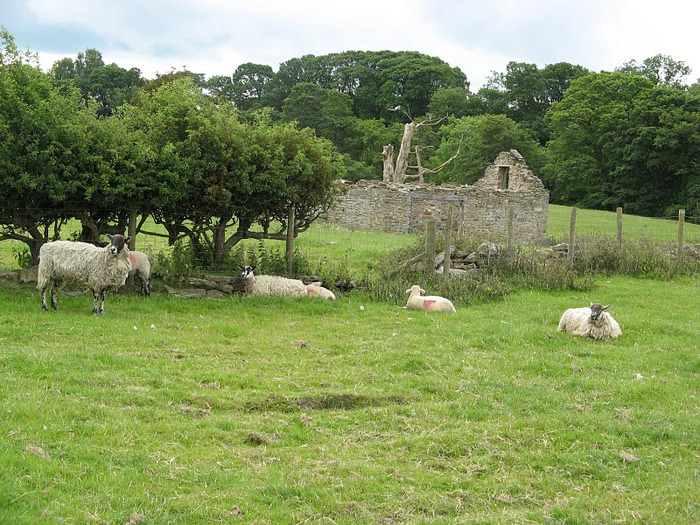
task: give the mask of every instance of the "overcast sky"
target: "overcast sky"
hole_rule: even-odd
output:
[[[0,0],[0,24],[10,31],[19,47],[39,53],[41,67],[46,70],[57,60],[93,48],[101,52],[104,61],[128,69],[136,66],[146,78],[184,68],[207,76],[232,74],[239,65],[249,62],[268,65],[276,71],[281,63],[307,54],[318,55],[354,50],[416,51],[439,58],[466,73],[472,92],[481,88],[492,71],[504,72],[509,61],[532,63],[541,68],[560,61],[583,66],[593,71],[611,71],[633,58],[639,62],[657,54],[668,55],[693,69],[687,81],[696,81],[700,76],[699,4],[688,0],[580,0],[355,0],[340,2],[317,0]]]

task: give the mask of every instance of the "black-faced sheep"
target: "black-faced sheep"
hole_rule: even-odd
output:
[[[241,266],[241,277],[246,280],[244,290],[247,295],[260,295],[300,297],[308,295],[307,286],[300,280],[287,278],[280,276],[261,275],[257,276],[254,273],[255,267],[247,266]]]
[[[135,276],[141,284],[140,293],[145,296],[150,295],[150,262],[148,257],[145,253],[138,251],[129,251],[129,258],[131,265],[131,269],[128,276]]]
[[[424,311],[430,311],[449,312],[454,313],[456,310],[453,304],[450,300],[440,296],[421,296],[420,294],[426,292],[418,285],[414,285],[405,292],[410,293],[406,306],[407,309]]]
[[[610,305],[603,306],[592,302],[590,307],[576,308],[567,309],[561,317],[558,326],[558,331],[566,332],[583,337],[589,337],[601,340],[618,338],[622,334],[620,326],[614,318],[606,311]]]
[[[51,307],[57,309],[57,296],[59,287],[65,282],[73,282],[89,287],[93,294],[93,314],[104,314],[104,303],[107,291],[116,289],[124,285],[131,267],[127,245],[129,238],[119,235],[108,235],[111,244],[103,248],[82,242],[58,241],[46,243],[40,249],[37,287],[41,292],[43,310],[47,310],[46,293],[51,287]]]

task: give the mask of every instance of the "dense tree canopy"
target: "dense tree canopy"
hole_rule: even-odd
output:
[[[545,181],[553,189],[555,201],[588,207],[610,209],[621,206],[631,213],[646,215],[666,215],[681,207],[695,207],[698,166],[700,151],[700,100],[684,91],[663,84],[658,85],[644,76],[616,73],[589,74],[574,82],[562,101],[554,106],[550,113],[553,139],[549,145],[550,162],[545,171]]]

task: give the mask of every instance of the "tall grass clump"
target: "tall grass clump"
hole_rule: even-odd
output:
[[[411,284],[419,284],[431,294],[445,295],[464,304],[497,300],[518,289],[534,289],[548,291],[589,290],[597,276],[626,275],[624,276],[668,279],[685,276],[695,277],[700,269],[700,258],[689,253],[679,259],[671,244],[643,238],[628,240],[619,248],[614,237],[600,235],[580,236],[577,242],[573,262],[566,256],[557,256],[550,250],[519,246],[509,249],[501,247],[496,255],[480,257],[477,269],[466,274],[445,279],[441,271],[426,272],[424,260],[418,257],[424,250],[424,242],[420,240],[413,244],[390,252],[382,260],[374,280],[366,284],[373,296],[380,300],[391,300],[398,302],[405,297],[405,291]],[[476,251],[480,243],[475,240],[457,240],[454,253],[471,253]],[[439,240],[437,251],[444,250],[444,240]]]
[[[656,241],[648,238],[636,238],[627,240],[619,247],[613,237],[601,235],[583,236],[578,240],[574,261],[574,267],[579,274],[625,275],[629,276],[666,279],[683,276],[695,276],[700,268],[700,260],[689,253],[679,259],[672,243]]]

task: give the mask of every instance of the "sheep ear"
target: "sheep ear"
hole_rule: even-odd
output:
[[[421,288],[420,287],[420,292],[424,294],[425,293],[427,292],[423,289]]]
[[[129,242],[132,238],[131,236],[127,237],[125,239],[125,244]]]
[[[112,235],[107,233],[108,234],[105,234],[108,239],[110,239],[110,241],[111,241],[113,237]]]
[[[602,307],[602,310],[605,310],[609,308],[610,306],[610,304],[607,305]]]

